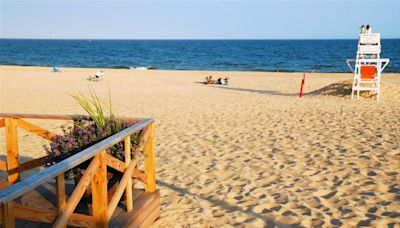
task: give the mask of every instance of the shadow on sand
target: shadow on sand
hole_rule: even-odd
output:
[[[225,211],[229,212],[238,211],[238,212],[246,214],[254,218],[257,218],[262,220],[266,223],[264,227],[292,227],[295,225],[290,225],[278,222],[273,220],[273,219],[261,214],[259,214],[255,212],[250,208],[246,210],[242,209],[241,207],[229,205],[227,202],[222,200],[216,199],[212,196],[204,196],[192,193],[185,188],[178,187],[172,184],[167,183],[161,180],[157,180],[157,185],[158,185],[162,187],[166,187],[182,195],[189,195],[202,200],[205,200],[217,206],[219,206],[225,209]],[[233,225],[237,225],[239,224],[235,224]]]
[[[325,96],[344,97],[351,97],[352,87],[352,80],[347,80],[345,81],[340,81],[310,92],[304,93],[303,92],[303,96],[310,95],[318,96],[321,95]],[[211,88],[215,88],[229,90],[255,93],[271,95],[280,96],[285,96],[294,97],[299,96],[299,93],[284,93],[279,91],[269,90],[262,90],[243,88],[236,87],[218,86],[211,86]],[[360,95],[361,97],[370,98],[376,96],[376,94],[372,92],[368,91],[361,91]],[[205,84],[202,82],[196,82],[194,83]]]

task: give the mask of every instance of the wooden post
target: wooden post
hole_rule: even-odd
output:
[[[155,167],[155,161],[154,140],[154,123],[152,123],[147,127],[149,127],[150,135],[144,149],[145,161],[145,173],[147,182],[145,187],[145,191],[148,192],[154,192],[156,188]]]
[[[2,223],[3,223],[2,226],[6,228],[14,228],[15,226],[15,222],[14,201],[10,201],[2,206],[1,211],[3,220]]]
[[[105,155],[106,157],[106,151],[103,151],[96,155],[99,157],[100,164],[97,172],[94,176],[92,180],[92,194],[93,216],[97,223],[97,227],[108,227],[108,201],[107,196],[108,198],[107,187],[107,171]]]
[[[7,170],[15,170],[18,168],[19,164],[18,141],[17,130],[16,120],[11,118],[5,118],[6,137],[7,159]],[[9,171],[8,176],[8,181],[12,183],[19,181],[20,177],[20,176],[19,172],[14,172],[10,173]]]
[[[7,170],[15,170],[18,168],[19,164],[18,142],[17,129],[15,119],[9,118],[5,118],[6,138],[6,147],[7,155],[6,153],[7,161]],[[14,205],[14,201],[10,201],[4,205],[2,209],[3,225],[4,227],[9,228],[15,227],[15,218]],[[20,180],[20,176],[19,172],[8,172],[8,182],[14,183]]]
[[[56,186],[57,204],[57,214],[60,215],[65,210],[66,204],[65,185],[64,173],[63,173],[56,177]]]
[[[128,180],[128,181],[125,192],[126,194],[126,202],[127,212],[129,212],[133,210],[133,201],[132,186],[133,188],[132,182],[132,178],[131,176]],[[129,134],[125,139],[124,141],[125,157],[125,161],[126,167],[129,167],[129,165],[131,161],[131,138]]]

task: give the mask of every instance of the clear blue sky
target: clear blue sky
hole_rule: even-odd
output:
[[[1,38],[60,38],[67,39],[71,38],[96,39],[283,39],[356,38],[360,24],[371,24],[374,31],[381,32],[383,38],[400,38],[400,1],[267,1],[203,1],[199,0],[173,1],[166,0],[158,1],[134,1],[79,1],[75,0],[65,1],[58,0],[38,1],[11,1],[1,0]]]

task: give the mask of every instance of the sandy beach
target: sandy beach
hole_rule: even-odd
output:
[[[259,227],[277,225],[299,225],[307,227],[357,226],[392,227],[400,226],[400,74],[383,74],[381,102],[366,94],[358,101],[350,99],[352,74],[335,74],[317,73],[307,74],[303,98],[298,97],[302,73],[220,72],[105,69],[104,81],[93,82],[85,80],[99,69],[63,68],[61,73],[53,73],[49,67],[30,67],[0,66],[0,112],[10,113],[65,114],[86,114],[69,95],[77,92],[88,93],[90,86],[101,96],[106,97],[110,89],[115,113],[120,116],[155,118],[156,125],[157,186],[161,193],[161,215],[153,227],[203,226],[207,227],[234,226]],[[45,155],[41,141],[21,130],[19,136],[25,142],[19,144],[23,161]],[[208,74],[215,78],[230,76],[230,86],[206,85],[201,83]],[[0,132],[0,151],[4,157],[4,131]],[[46,123],[49,129],[57,130],[57,123]]]

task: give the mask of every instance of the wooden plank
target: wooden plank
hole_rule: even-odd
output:
[[[152,209],[145,219],[141,222],[139,227],[150,227],[160,215],[160,202],[158,197],[158,202],[153,202],[153,204],[149,207],[152,207]]]
[[[145,147],[144,151],[145,157],[145,168],[146,182],[145,191],[148,192],[154,192],[156,188],[155,167],[155,161],[154,140],[154,125],[153,123],[149,125],[149,127],[150,135]]]
[[[126,198],[126,202],[127,212],[133,210],[133,196],[132,189],[133,185],[132,183],[132,179],[131,175],[128,179],[125,192]],[[125,159],[125,163],[127,167],[128,167],[131,161],[131,138],[129,134],[124,140],[124,145]]]
[[[92,183],[92,204],[93,216],[97,222],[97,227],[108,227],[107,206],[108,201],[107,196],[108,198],[107,189],[107,167],[105,158],[106,154],[106,151],[102,151],[102,152],[94,157],[99,159],[100,163],[99,168],[93,178]]]
[[[97,227],[96,225],[96,221],[93,217],[93,216],[86,215],[77,213],[73,213],[68,223],[68,225],[72,226],[83,227],[93,227],[93,228]]]
[[[21,164],[17,167],[13,169],[10,169],[8,172],[12,174],[15,173],[19,173],[35,168],[39,166],[43,166],[48,160],[49,156],[43,156],[43,157],[31,160],[22,164]]]
[[[51,223],[55,220],[57,215],[55,211],[46,209],[33,207],[19,204],[15,205],[16,218],[22,220],[39,222],[46,223]],[[73,213],[68,224],[68,225],[76,227],[96,227],[96,223],[93,217],[88,215]]]
[[[158,190],[157,192],[153,193],[147,200],[148,201],[144,202],[142,207],[135,212],[131,219],[131,225],[134,227],[148,227],[143,224],[143,223],[147,223],[149,225],[154,222],[155,218],[156,219],[159,215],[160,195]],[[155,214],[157,217],[156,216],[152,222],[151,220],[154,216],[155,215],[151,216],[153,211],[157,212]],[[150,219],[147,218],[150,217]],[[144,197],[146,196],[145,194]]]
[[[112,156],[113,155],[106,154],[105,157],[106,162],[107,166],[108,166],[122,173],[124,173],[126,168],[127,167],[125,163],[118,159]]]
[[[57,213],[58,215],[62,214],[66,207],[66,200],[65,187],[65,183],[64,174],[61,174],[57,176],[56,181],[56,187],[57,205]]]
[[[73,118],[74,116],[68,115],[53,115],[35,114],[26,114],[8,113],[0,113],[0,117],[9,118],[14,118],[18,119],[20,118],[39,119],[49,119],[68,120],[72,120],[72,116]],[[80,117],[78,116],[76,116],[76,117]]]
[[[16,204],[15,208],[16,214],[16,218],[18,219],[30,221],[40,222],[47,223],[51,223],[56,217],[56,211],[52,210],[41,208],[34,207],[26,205]]]
[[[73,192],[65,207],[65,209],[63,213],[59,216],[58,217],[56,221],[54,222],[53,227],[64,227],[67,225],[68,221],[75,209],[90,183],[92,179],[95,175],[99,168],[100,161],[98,156],[96,156],[91,162],[89,166],[76,187]]]
[[[84,115],[58,115],[38,114],[29,114],[9,113],[0,113],[0,117],[5,118],[12,118],[19,119],[23,118],[28,119],[41,119],[62,120],[72,120],[77,119],[88,118],[88,116]],[[114,117],[117,119],[121,120],[125,122],[132,123],[140,122],[144,120],[146,120],[146,118],[142,118],[122,117]]]
[[[126,170],[114,194],[109,204],[108,213],[108,218],[111,218],[112,215],[119,202],[124,191],[125,190],[129,179],[131,180],[132,178],[132,172],[134,169],[136,165],[138,160],[136,159],[135,159],[130,162],[129,166]]]
[[[15,210],[14,205],[15,207],[15,203],[14,201],[10,201],[2,206],[1,210],[3,221],[3,227],[8,228],[14,228],[15,226]]]
[[[0,119],[0,128],[4,127],[5,126],[5,122],[4,119]]]
[[[137,179],[143,183],[147,184],[145,183],[147,183],[147,179],[145,174],[143,174],[145,173],[141,171],[136,168],[135,168],[132,174],[132,177],[136,179]]]
[[[34,134],[46,139],[51,140],[58,134],[49,131],[31,123],[21,119],[16,119],[17,126],[22,128]]]
[[[134,197],[134,201],[137,201],[143,193],[145,193],[143,189],[133,189],[134,193],[133,192]],[[135,206],[134,207],[135,209]]]
[[[16,124],[15,119],[7,118],[5,120],[6,133],[7,163],[7,170],[11,170],[17,168],[19,165],[19,158],[18,145],[17,128]],[[8,181],[14,183],[20,180],[20,175],[18,172],[14,172],[14,173],[8,175]]]
[[[5,162],[1,160],[0,161],[0,170],[7,171],[7,166],[6,162]]]
[[[142,222],[151,223],[155,221],[149,221],[156,216],[158,217],[159,213],[160,198],[160,194],[158,190],[151,193],[147,192],[143,193],[140,198],[135,201],[134,210],[120,218],[123,227],[148,227],[146,226],[142,226]],[[156,211],[155,216],[152,212]]]
[[[17,198],[61,174],[74,167],[86,161],[102,151],[123,140],[127,135],[131,135],[141,130],[154,121],[151,119],[144,119],[143,121],[136,123],[129,127],[109,137],[86,149],[62,161],[27,178],[0,192],[0,204],[4,203]]]

